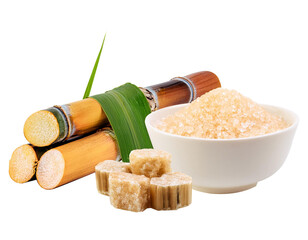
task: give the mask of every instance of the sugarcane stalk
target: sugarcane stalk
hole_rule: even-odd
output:
[[[99,103],[91,97],[83,100],[59,106],[55,106],[46,110],[39,111],[31,115],[26,121],[24,127],[24,134],[27,140],[32,144],[36,146],[47,146],[57,142],[65,141],[69,139],[89,133],[107,124],[108,120]],[[207,92],[213,89],[221,86],[218,77],[213,73],[207,71],[203,71],[182,77],[178,77],[174,78],[169,81],[144,88],[140,88],[148,100],[152,111],[176,104],[188,103]]]

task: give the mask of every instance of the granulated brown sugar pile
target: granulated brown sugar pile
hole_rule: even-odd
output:
[[[156,126],[161,130],[170,133],[183,136],[197,137],[213,139],[221,139],[242,138],[268,134],[285,128],[289,125],[280,117],[272,114],[263,109],[261,106],[234,90],[230,90],[221,88],[217,88],[209,92],[198,98],[186,107],[172,115],[165,118]]]

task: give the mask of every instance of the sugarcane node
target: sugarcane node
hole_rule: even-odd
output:
[[[155,103],[155,110],[164,108],[170,106],[180,104],[189,103],[196,99],[196,98],[213,89],[221,86],[220,82],[218,78],[214,73],[207,71],[202,71],[195,73],[191,74],[184,77],[176,77],[166,82],[165,82],[144,88],[153,96],[147,97],[148,99],[152,99]]]
[[[218,77],[213,73],[209,71],[200,71],[202,72],[198,72],[191,74],[187,75],[184,77],[183,78],[187,79],[191,82],[194,87],[196,94],[196,98],[199,97],[207,92],[208,92],[216,88],[221,87],[221,84]]]

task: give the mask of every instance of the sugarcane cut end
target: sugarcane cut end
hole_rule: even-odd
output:
[[[58,121],[54,114],[49,111],[46,110],[42,110],[32,114],[26,121],[24,127],[24,134],[26,138],[29,142],[35,146],[43,147],[44,146],[48,146],[58,139],[58,137],[60,132],[59,125]]]
[[[9,174],[12,180],[18,183],[24,183],[30,180],[31,180],[35,173],[35,169],[38,161],[37,155],[32,146],[25,144],[15,149],[9,162]]]
[[[64,158],[62,154],[59,150],[55,149],[52,149],[43,154],[38,164],[36,175],[37,180],[40,186],[45,189],[51,189],[55,188],[60,185],[60,183],[63,177],[65,168],[65,162]]]

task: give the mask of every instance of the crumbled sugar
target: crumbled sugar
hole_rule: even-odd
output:
[[[153,149],[137,149],[139,150],[134,150],[130,153],[129,157],[131,166],[131,170],[133,174],[144,175],[151,178],[152,177],[157,177],[162,175],[162,174],[170,172],[171,170],[170,163],[171,165],[171,156],[172,155],[167,152],[161,150]]]
[[[242,138],[268,134],[285,128],[289,125],[279,116],[277,116],[268,112],[259,105],[236,91],[221,88],[217,88],[205,94],[198,98],[186,107],[160,121],[157,126],[160,130],[177,135],[213,139],[221,139]]]
[[[114,160],[106,160],[96,165],[95,169],[96,181],[97,189],[100,193],[105,195],[109,195],[109,174],[112,172],[127,172],[127,173],[131,172],[130,169],[130,163],[118,162]]]
[[[150,185],[151,207],[157,210],[172,210],[187,206],[191,203],[192,199],[192,178],[185,174],[178,172],[170,173],[164,174],[160,177],[151,178]]]
[[[150,179],[144,176],[121,172],[111,172],[109,176],[109,189],[110,201],[113,206],[120,209],[128,210],[136,212],[139,212],[144,210],[148,207],[150,198],[149,188],[150,186]]]

